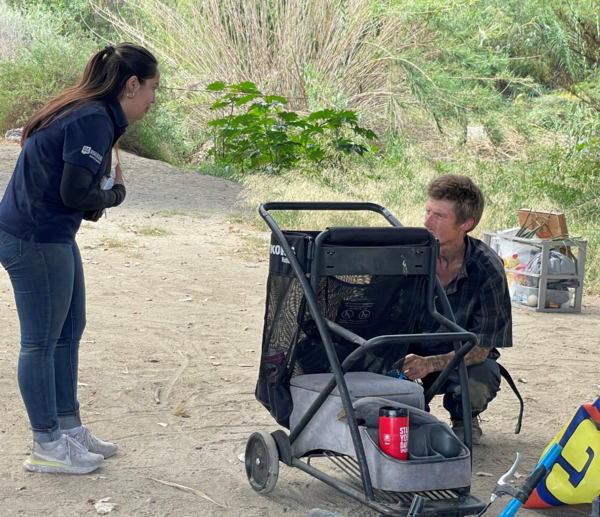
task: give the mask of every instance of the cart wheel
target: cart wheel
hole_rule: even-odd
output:
[[[276,484],[278,478],[279,468],[279,455],[275,441],[271,435],[265,431],[257,431],[252,433],[248,440],[245,455],[245,466],[247,475],[251,486],[255,491],[266,493],[272,491]]]

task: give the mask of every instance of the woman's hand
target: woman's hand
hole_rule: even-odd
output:
[[[120,163],[117,163],[115,167],[115,173],[114,184],[117,184],[124,185],[124,181],[121,168]]]

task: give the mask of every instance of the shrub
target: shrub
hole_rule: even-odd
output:
[[[174,164],[182,164],[193,152],[195,148],[195,135],[188,132],[192,129],[181,122],[189,115],[186,107],[179,104],[168,91],[164,92],[159,87],[156,103],[145,116],[143,120],[130,122],[126,132],[118,142],[121,148],[147,158],[162,160]]]
[[[0,136],[8,129],[22,126],[42,105],[64,89],[77,83],[90,56],[101,47],[100,43],[83,32],[72,30],[76,24],[77,9],[87,2],[83,0],[37,2],[31,1],[20,4],[21,10],[12,9],[4,1],[0,0],[0,92]],[[158,94],[158,102],[142,122],[132,123],[122,140],[122,148],[146,157],[180,163],[192,152],[194,145],[191,137],[187,137],[180,121],[188,116],[189,110],[169,92]]]
[[[10,59],[14,54],[16,48],[26,42],[28,38],[28,29],[26,19],[13,10],[8,8],[8,5],[2,0],[0,0],[0,59]]]
[[[60,22],[44,15],[28,16],[6,9],[2,19],[6,20],[10,16],[18,28],[20,35],[12,45],[10,55],[0,56],[0,124],[0,130],[6,130],[21,125],[46,102],[65,88],[74,85],[80,78],[85,64],[96,47],[93,40],[74,35],[61,35],[59,30]]]
[[[3,0],[7,5],[13,9],[32,16],[40,16],[53,20],[54,29],[58,30],[60,34],[87,32],[88,27],[93,27],[93,33],[105,36],[109,35],[111,27],[105,23],[103,19],[96,16],[88,0]],[[118,9],[120,0],[99,0],[105,8]]]
[[[210,121],[208,125],[214,129],[214,145],[209,153],[219,163],[227,165],[235,164],[240,166],[243,174],[245,168],[254,169],[265,169],[271,172],[289,167],[304,158],[320,165],[326,162],[340,167],[342,155],[363,154],[377,148],[364,145],[365,141],[376,139],[375,132],[359,127],[356,113],[348,110],[322,110],[312,113],[305,118],[292,111],[284,110],[288,102],[284,97],[263,95],[251,81],[227,86],[224,82],[216,82],[207,86],[208,91],[221,93],[222,97],[212,104],[211,110],[225,110],[225,116]],[[235,112],[245,106],[245,113]]]

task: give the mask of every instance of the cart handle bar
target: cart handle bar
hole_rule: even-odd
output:
[[[303,210],[322,211],[369,211],[378,213],[384,217],[392,226],[397,226],[402,227],[403,225],[384,207],[375,203],[363,202],[268,202],[260,205],[259,212],[262,217],[267,218],[269,210],[282,210],[299,211]]]

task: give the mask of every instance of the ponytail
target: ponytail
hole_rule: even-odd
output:
[[[142,47],[131,43],[122,43],[116,46],[109,45],[94,54],[87,63],[81,80],[78,84],[64,91],[46,104],[25,124],[22,135],[21,146],[23,146],[29,135],[46,127],[59,116],[63,116],[89,102],[96,101],[112,102],[119,99],[123,93],[127,80],[136,75],[141,85],[156,75],[158,63],[156,59],[149,51]]]

